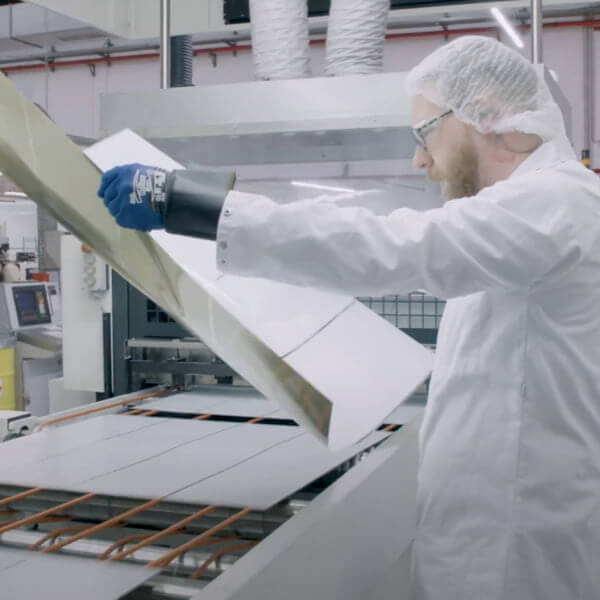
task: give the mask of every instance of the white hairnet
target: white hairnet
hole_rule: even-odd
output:
[[[460,121],[472,125],[482,133],[492,132],[503,133],[514,131],[538,135],[545,141],[566,136],[562,113],[552,97],[548,87],[533,66],[517,52],[493,39],[481,36],[464,36],[434,51],[410,72],[407,78],[408,93],[414,96],[419,94],[435,104],[452,110]]]

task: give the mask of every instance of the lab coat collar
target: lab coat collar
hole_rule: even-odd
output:
[[[576,159],[576,155],[566,137],[549,141],[544,143],[527,158],[511,175],[509,179],[523,174],[530,171],[539,170],[550,166],[554,164],[565,162],[571,160]]]

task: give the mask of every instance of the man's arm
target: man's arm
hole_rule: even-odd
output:
[[[224,272],[267,278],[298,285],[307,285],[355,295],[379,295],[403,293],[416,289],[425,289],[436,296],[447,298],[488,290],[508,290],[524,288],[547,276],[569,268],[579,259],[581,253],[566,200],[552,182],[553,177],[535,173],[530,177],[504,181],[484,190],[474,197],[452,201],[437,209],[421,212],[403,208],[385,216],[379,216],[364,208],[343,208],[322,199],[281,205],[264,196],[227,190],[221,185],[219,193],[193,194],[195,176],[188,172],[183,195],[167,198],[164,206],[166,221],[171,209],[178,215],[167,231],[217,240],[217,267]],[[178,197],[184,198],[180,209]]]

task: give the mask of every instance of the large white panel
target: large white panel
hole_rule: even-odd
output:
[[[153,498],[167,496],[230,468],[291,438],[302,434],[298,427],[241,424],[174,449],[150,460],[86,482],[82,486],[67,486],[67,489],[138,498]],[[203,426],[209,424],[201,421],[196,425]]]
[[[43,598],[66,600],[116,600],[143,583],[161,570],[143,566],[90,559],[80,558],[62,554],[58,556],[17,550],[0,548],[0,565],[4,556],[9,556],[11,560],[18,557],[18,562],[5,570],[0,570],[0,594],[3,600],[39,600]]]
[[[36,434],[19,438],[0,444],[0,483],[5,474],[13,470],[25,470],[27,465],[63,455],[80,449],[101,440],[109,440],[145,427],[153,427],[159,424],[161,420],[132,416],[105,415],[57,427],[47,428]]]
[[[132,431],[126,435],[113,436],[110,440],[103,440],[77,448],[75,451],[25,466],[18,464],[11,469],[3,470],[1,476],[2,482],[14,485],[33,485],[45,488],[86,490],[86,481],[116,472],[147,461],[151,463],[154,459],[176,448],[235,426],[235,424],[224,422],[209,422],[187,421],[176,419],[145,418],[154,425]],[[128,495],[130,484],[124,479],[122,496]],[[165,474],[158,471],[155,476],[163,478]]]
[[[21,562],[25,561],[26,557],[23,553],[16,551],[11,550],[7,550],[0,548],[0,572],[17,564]]]
[[[215,246],[213,242],[158,231],[150,234],[164,248],[177,263],[187,268],[190,273],[209,281],[216,281],[216,285],[232,303],[230,307],[238,317],[279,356],[283,356],[300,345],[353,301],[350,297],[253,278],[228,276],[221,277],[216,269]],[[182,168],[180,165],[127,129],[86,150],[86,154],[102,169],[106,170],[115,165],[131,162],[134,155],[137,163],[157,165],[167,169]]]
[[[361,304],[357,302],[300,348],[287,357],[289,364],[300,373],[311,370],[317,388],[327,396],[341,399],[334,409],[329,434],[329,444],[331,448],[340,448],[350,444],[358,430],[371,431],[383,422],[384,418],[417,388],[430,373],[431,352],[406,336],[399,337],[395,335],[395,328]],[[365,377],[354,377],[354,373],[362,373]],[[315,369],[315,365],[320,365],[322,370]]]
[[[350,297],[261,280],[228,276],[215,279],[214,249],[196,240],[159,232],[152,234],[154,240],[195,279],[211,286],[211,295],[253,334],[320,391],[333,405],[333,417],[321,410],[313,411],[317,404],[301,404],[304,399],[297,396],[295,405],[278,396],[271,399],[283,401],[283,407],[302,423],[327,432],[329,446],[336,449],[354,442],[370,432],[396,406],[426,378],[432,367],[432,354],[423,347]],[[170,169],[177,168],[178,164],[129,130],[123,130],[90,148],[85,152],[103,171],[121,162],[140,162]],[[369,400],[369,419],[362,418],[363,403],[372,391],[374,380],[382,391]]]
[[[359,444],[340,451],[332,452],[307,434],[296,437],[254,456],[250,459],[199,483],[185,489],[169,497],[170,501],[186,503],[214,504],[235,507],[251,507],[257,510],[266,510],[362,451],[384,439],[388,434],[378,432],[370,435]]]

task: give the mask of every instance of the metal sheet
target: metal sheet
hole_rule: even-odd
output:
[[[153,426],[135,430],[126,435],[113,436],[81,447],[62,455],[40,460],[34,464],[22,465],[17,454],[10,462],[11,468],[0,468],[0,481],[6,484],[61,489],[75,489],[79,491],[96,491],[85,488],[88,480],[110,474],[143,462],[150,462],[174,449],[235,426],[237,424],[225,422],[205,422],[127,416],[119,416],[112,421],[133,419],[149,421]],[[130,483],[124,480],[122,495],[127,495]]]
[[[277,401],[308,429],[336,448],[342,442],[350,445],[369,433],[370,421],[380,421],[394,408],[374,397],[369,408],[373,419],[365,420],[331,414],[346,412],[349,403],[363,403],[364,397],[353,394],[352,390],[366,388],[374,379],[387,390],[394,391],[396,403],[400,402],[407,387],[411,387],[416,375],[425,377],[431,369],[433,359],[420,346],[381,319],[376,331],[387,329],[384,336],[368,332],[369,344],[364,343],[365,324],[345,319],[344,335],[333,334],[341,328],[326,326],[329,353],[320,353],[321,360],[295,360],[302,368],[301,376],[290,360],[281,358],[270,344],[279,334],[268,335],[260,322],[247,322],[242,298],[233,298],[186,264],[182,266],[151,236],[118,227],[96,196],[100,173],[64,134],[28,100],[21,95],[6,77],[0,76],[0,169],[135,286],[199,337],[237,372],[270,399]],[[128,162],[140,162],[148,144],[130,132],[127,139],[137,141],[127,144]],[[106,167],[115,164],[111,152],[121,155],[124,137],[101,143],[108,155]],[[314,304],[305,311],[309,315],[321,303],[333,312],[339,300],[332,296],[326,303],[324,294],[315,292]],[[398,359],[393,370],[378,370],[374,373],[363,367],[385,362],[385,353],[394,354]],[[421,357],[419,368],[398,373],[407,352],[413,356],[405,362]],[[301,343],[314,323],[309,317],[297,339]],[[178,163],[162,154],[162,166],[173,169]],[[344,371],[345,386],[332,382],[340,368]],[[348,352],[348,337],[352,338],[353,352]],[[265,296],[263,304],[268,305],[271,299]],[[324,395],[324,389],[333,392],[332,396]],[[341,314],[349,314],[354,305]],[[282,331],[279,323],[273,331]]]
[[[161,570],[142,566],[80,558],[65,555],[55,556],[39,553],[0,548],[0,564],[3,556],[19,557],[19,562],[11,567],[0,571],[0,595],[7,600],[44,600],[48,598],[56,598],[62,600],[116,600],[137,587]]]
[[[41,205],[131,283],[198,336],[237,372],[268,397],[288,403],[309,429],[326,439],[332,403],[314,389],[310,382],[301,378],[231,312],[227,299],[207,282],[192,275],[173,260],[149,235],[120,228],[96,196],[100,181],[100,172],[65,134],[26,98],[20,94],[10,80],[2,74],[0,81],[0,169],[21,187],[25,193]]]
[[[182,503],[193,502],[241,507],[250,506],[255,509],[266,510],[362,451],[384,439],[388,434],[378,432],[370,435],[358,445],[334,453],[307,434],[291,439],[249,459],[200,483],[187,488],[169,497],[169,500]]]
[[[68,486],[64,489],[95,492],[102,494],[124,496],[134,498],[151,498],[168,496],[241,463],[266,450],[303,433],[296,427],[239,424],[219,433],[194,442],[183,445],[154,458],[88,481],[83,486]],[[201,421],[196,424],[201,427],[209,424]],[[225,505],[228,498],[223,498]]]
[[[221,276],[216,270],[215,243],[158,231],[150,233],[153,239],[180,265],[187,269],[189,273],[205,282],[212,281],[226,297],[231,311],[279,356],[283,356],[301,344],[354,301],[351,297],[283,284],[263,279],[229,276]],[[144,164],[151,164],[168,169],[183,168],[178,163],[129,130],[124,130],[88,148],[85,153],[99,168],[105,171],[114,166],[134,161]]]
[[[291,366],[333,403],[333,416],[310,398],[305,402],[296,396],[296,405],[279,396],[264,395],[279,402],[301,424],[306,424],[306,414],[310,415],[311,426],[327,432],[329,447],[336,449],[355,443],[382,422],[384,417],[421,383],[431,371],[433,360],[432,353],[350,297],[299,288],[259,279],[225,276],[212,281],[212,294],[251,332]],[[130,131],[126,130],[105,139],[85,152],[102,169],[133,161],[156,165],[168,169],[175,167],[174,161]],[[195,278],[206,281],[204,245],[193,245],[196,241],[159,232],[152,237]],[[369,397],[369,418],[364,418],[364,399]],[[372,380],[378,382],[378,395],[372,396]],[[303,405],[304,413],[298,411],[298,402]],[[213,266],[208,278],[215,277]],[[214,259],[211,248],[210,263]]]
[[[355,442],[354,435],[358,430],[371,431],[377,428],[388,414],[413,393],[429,374],[432,362],[432,353],[407,336],[397,337],[391,325],[360,303],[356,303],[305,344],[287,357],[288,362],[300,374],[314,369],[314,364],[326,364],[328,369],[314,372],[314,385],[327,397],[338,398],[332,417],[328,443],[331,448],[340,448]],[[364,377],[353,377],[353,373],[363,373]]]

